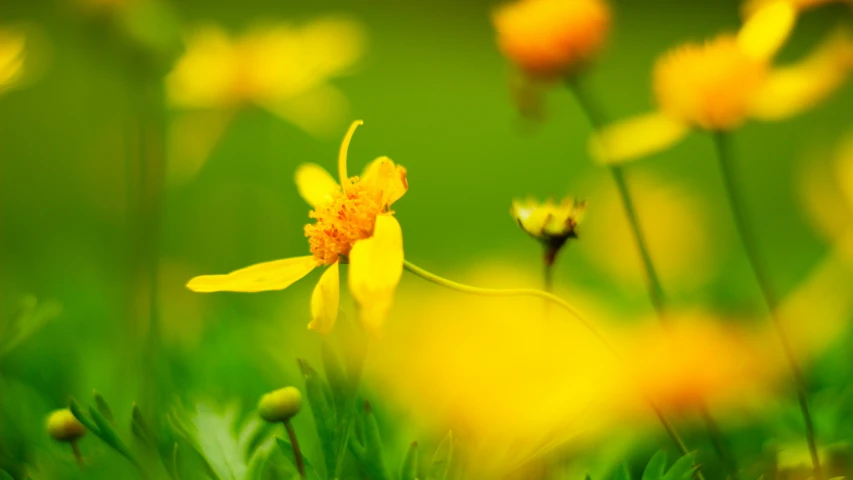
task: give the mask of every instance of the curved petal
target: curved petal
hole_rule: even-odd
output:
[[[350,266],[348,277],[351,294],[359,304],[362,322],[368,330],[377,331],[381,326],[393,302],[394,292],[402,274],[404,260],[402,230],[397,220],[392,215],[381,215],[377,217],[373,236],[355,243],[349,255]]]
[[[191,290],[204,293],[225,291],[236,292],[257,292],[283,289],[305,276],[317,266],[316,261],[313,256],[302,256],[257,264],[222,275],[208,275],[195,277],[188,282],[187,287]]]
[[[326,202],[338,191],[339,187],[333,178],[325,169],[318,165],[313,163],[305,163],[298,167],[295,174],[295,180],[299,193],[311,207],[316,207]]]
[[[612,164],[617,164],[640,158],[666,149],[685,136],[689,129],[688,125],[672,118],[660,112],[655,112],[616,123],[606,127],[594,134],[590,141],[590,150],[593,157],[601,163]]]
[[[796,9],[792,2],[785,0],[778,0],[767,4],[759,9],[748,18],[738,33],[737,38],[738,45],[744,53],[754,58],[765,60],[770,60],[784,44],[793,28],[796,20]]]
[[[363,172],[362,179],[366,182],[375,182],[383,193],[383,204],[389,206],[395,202],[405,194],[408,188],[407,175],[407,171],[402,165],[395,165],[393,161],[388,158],[383,156],[376,159],[367,166]]]
[[[335,262],[324,272],[312,293],[311,304],[312,320],[308,325],[308,329],[317,331],[322,334],[330,333],[336,321],[339,308],[340,298],[340,286],[339,263]]]
[[[841,85],[853,67],[853,35],[848,29],[839,29],[822,42],[808,57],[796,64],[786,67],[776,69],[770,73],[764,86],[755,99],[751,113],[756,118],[767,120],[777,120],[793,116],[822,101]]]
[[[341,145],[339,152],[338,163],[339,179],[343,187],[348,187],[350,181],[347,172],[347,159],[348,149],[356,128],[364,123],[362,120],[355,120],[350,126]]]

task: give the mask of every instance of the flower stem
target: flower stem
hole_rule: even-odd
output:
[[[808,403],[805,379],[779,315],[778,310],[778,301],[770,286],[769,278],[759,257],[756,241],[749,227],[741,196],[735,184],[734,161],[729,136],[721,131],[713,135],[726,195],[734,220],[737,233],[764,300],[793,377],[799,405],[805,425],[805,432],[814,472],[816,479],[821,480],[823,476],[816,443],[814,426]]]
[[[641,229],[633,200],[630,194],[622,167],[618,165],[610,165],[609,170],[619,193],[620,199],[644,268],[646,289],[651,303],[661,323],[667,325],[667,319],[665,308],[665,297],[660,279],[651,257],[646,238]],[[568,87],[593,130],[597,131],[605,125],[605,117],[601,109],[591,97],[585,93],[576,76],[571,76],[567,81]],[[733,459],[734,455],[722,453],[725,449],[725,444],[718,430],[714,428],[716,423],[705,421],[706,429],[714,444],[723,449],[717,451],[718,455],[726,464],[730,465],[730,474],[733,479],[737,480],[737,467],[732,459],[730,463],[726,458]],[[655,411],[667,431],[683,455],[689,452],[678,434],[660,410],[652,404]],[[703,409],[703,419],[712,420],[710,414]],[[697,464],[696,478],[701,479],[702,475]]]
[[[648,295],[652,305],[662,322],[666,321],[664,309],[664,294],[658,274],[652,261],[647,242],[640,226],[635,207],[627,185],[623,169],[618,165],[611,165],[609,169],[620,196],[621,202],[642,261],[646,278],[646,286]],[[577,79],[573,78],[568,83],[570,89],[593,130],[598,130],[605,125],[604,117],[600,109],[583,90],[579,85]]]
[[[288,419],[283,422],[287,432],[295,458],[297,470],[301,479],[305,479],[306,477],[303,457],[301,451],[295,430],[292,425],[291,421]]]
[[[542,298],[557,305],[575,318],[606,347],[618,357],[618,351],[601,333],[595,326],[570,304],[561,298],[551,293],[535,289],[496,289],[476,287],[452,281],[429,272],[404,259],[404,268],[410,272],[424,279],[441,286],[464,293],[481,296],[497,297],[525,296]]]
[[[542,298],[553,303],[567,311],[579,321],[625,366],[626,362],[618,350],[595,326],[566,301],[557,296],[550,293],[534,289],[493,289],[476,287],[452,281],[429,272],[415,265],[408,260],[404,260],[404,268],[410,272],[426,280],[441,286],[464,293],[476,295],[493,297],[498,296],[529,296]],[[659,419],[667,433],[673,441],[682,455],[687,455],[690,451],[676,430],[669,421],[663,412],[648,395],[643,392],[644,397]],[[695,476],[698,480],[705,480],[697,465]]]
[[[71,447],[78,467],[82,470],[84,469],[84,462],[77,440],[69,442]]]

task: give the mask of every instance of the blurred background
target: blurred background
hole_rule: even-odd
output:
[[[292,176],[299,163],[316,162],[334,172],[341,138],[352,119],[365,119],[349,150],[351,172],[382,154],[407,167],[410,190],[394,207],[404,231],[406,258],[446,277],[474,279],[488,286],[538,286],[542,252],[508,215],[512,198],[577,196],[589,203],[578,237],[560,255],[554,281],[569,300],[586,304],[613,325],[634,322],[653,313],[643,287],[640,266],[607,170],[593,164],[586,149],[590,128],[566,89],[550,88],[544,96],[542,120],[523,118],[512,98],[513,69],[496,49],[490,15],[497,1],[313,2],[176,0],[158,8],[126,12],[122,1],[0,0],[0,28],[27,35],[27,71],[0,95],[0,325],[15,317],[30,296],[56,310],[55,319],[0,358],[4,410],[23,424],[1,427],[6,458],[24,454],[25,445],[47,445],[41,425],[45,414],[97,389],[121,413],[145,395],[147,377],[161,396],[189,396],[238,403],[250,411],[262,392],[301,381],[295,357],[319,362],[319,336],[307,330],[310,292],[320,272],[282,292],[196,295],[183,287],[193,275],[225,272],[258,262],[309,254],[303,232],[309,208],[298,195]],[[774,288],[783,297],[795,291],[832,252],[834,238],[826,231],[850,225],[832,169],[844,138],[853,134],[853,86],[846,84],[825,102],[795,119],[774,123],[751,122],[734,134],[741,184]],[[728,318],[746,318],[761,310],[761,300],[726,209],[711,138],[697,132],[676,147],[625,168],[670,304],[725,313]],[[263,25],[309,26],[328,17],[344,26],[339,39],[305,57],[327,75],[293,87],[292,103],[266,103],[253,98],[180,95],[179,60],[200,27],[213,25],[235,38]],[[613,2],[613,28],[605,49],[583,80],[611,119],[623,118],[653,108],[649,70],[660,53],[684,40],[698,41],[741,25],[738,2],[624,1]],[[383,396],[386,378],[366,385],[388,428],[385,439],[400,452],[415,438],[440,439],[444,431],[425,428],[417,411]],[[822,343],[808,368],[813,392],[840,391],[849,383],[852,359],[839,334]],[[783,63],[801,57],[849,12],[840,4],[806,12],[778,60]],[[153,362],[146,340],[151,329],[144,262],[154,251],[159,259],[156,287],[159,346]],[[400,297],[388,322],[391,332],[408,319],[405,298],[422,298],[423,280],[404,273]],[[747,432],[735,440],[744,450],[763,450],[761,435]],[[139,166],[159,153],[163,161],[161,175]],[[322,56],[335,48],[349,59],[333,66]],[[667,441],[661,437],[639,449],[646,456]],[[216,64],[200,77],[215,83]],[[490,352],[498,359],[506,346],[495,342]],[[507,275],[483,275],[483,268],[500,268]]]

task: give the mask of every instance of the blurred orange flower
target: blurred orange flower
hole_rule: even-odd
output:
[[[569,74],[589,60],[601,47],[606,37],[610,21],[610,12],[603,0],[518,0],[496,10],[492,18],[497,32],[497,42],[501,51],[523,71],[532,77],[552,79]]]

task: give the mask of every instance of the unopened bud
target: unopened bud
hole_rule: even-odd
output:
[[[261,418],[268,422],[274,423],[288,420],[299,412],[301,405],[302,396],[299,390],[295,387],[289,386],[273,391],[262,396],[258,406],[258,412]]]
[[[74,416],[69,409],[61,409],[53,412],[48,416],[46,427],[48,432],[55,440],[67,442],[72,442],[82,437],[86,434],[86,429]]]

